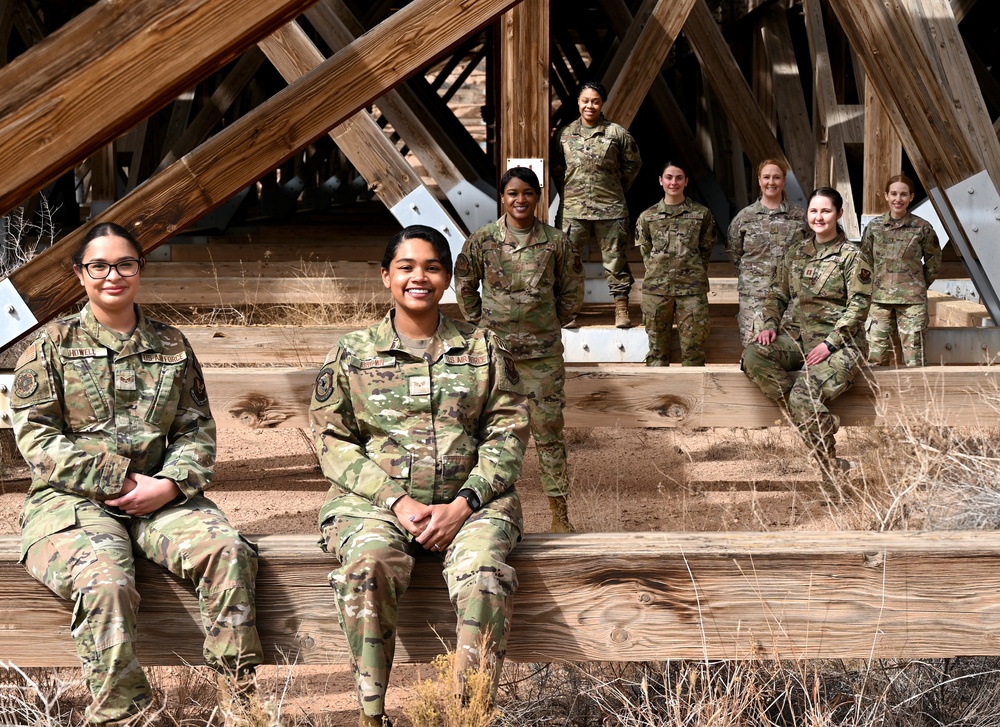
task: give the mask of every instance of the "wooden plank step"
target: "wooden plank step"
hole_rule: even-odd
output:
[[[566,427],[757,427],[785,425],[784,416],[735,365],[712,365],[702,368],[649,368],[633,364],[567,368]],[[894,426],[902,422],[957,426],[995,426],[1000,424],[1000,368],[969,366],[910,369],[879,368],[863,370],[853,387],[829,406],[847,426],[876,425]],[[307,409],[318,368],[205,369],[205,377],[218,427],[308,427]]]
[[[921,658],[1000,654],[1000,631],[995,617],[1000,598],[1000,532],[841,532],[528,534],[509,558],[520,579],[507,658],[522,662],[633,661],[679,659]],[[258,622],[269,663],[324,664],[343,663],[347,654],[327,576],[336,561],[317,547],[315,534],[255,537],[261,557],[257,588]],[[32,579],[17,561],[17,537],[0,537],[0,654],[20,667],[76,666],[78,662],[69,633],[70,606]],[[202,664],[198,606],[191,587],[148,562],[139,560],[138,583],[142,598],[138,650],[144,665]],[[401,607],[396,661],[426,662],[443,649],[438,634],[449,644],[454,640],[454,617],[436,556],[421,556]]]

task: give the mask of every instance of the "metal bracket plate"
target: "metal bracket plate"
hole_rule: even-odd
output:
[[[6,346],[36,326],[38,322],[33,313],[14,286],[8,277],[0,281],[0,347]]]
[[[582,363],[643,363],[648,350],[648,337],[644,328],[621,329],[602,327],[588,327],[577,329],[563,329],[562,337],[565,350],[564,359],[567,364]]]
[[[457,212],[461,222],[468,230],[473,231],[497,219],[498,215],[498,204],[496,194],[491,195],[481,189],[467,180],[463,180],[450,189],[446,191],[446,196]]]
[[[14,374],[0,374],[0,429],[8,429],[12,427],[12,418],[13,414],[10,395],[13,386]]]
[[[983,303],[987,308],[995,324],[1000,322],[1000,303],[994,283],[1000,284],[1000,250],[994,242],[1000,237],[1000,197],[988,173],[984,170],[943,191],[939,188],[930,189],[930,195],[952,241],[958,246]]]

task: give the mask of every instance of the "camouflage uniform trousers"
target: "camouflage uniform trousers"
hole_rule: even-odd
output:
[[[436,558],[393,523],[373,518],[357,518],[339,515],[326,522],[322,529],[327,551],[335,554],[341,564],[328,575],[337,603],[340,623],[352,654],[352,667],[363,712],[374,717],[384,713],[386,692],[395,650],[398,604],[409,584],[416,556]],[[457,618],[456,674],[480,667],[480,645],[485,644],[494,658],[494,685],[498,679],[506,648],[517,581],[515,570],[505,562],[518,539],[517,528],[504,520],[485,518],[467,520],[443,555],[444,575]]]
[[[800,342],[781,333],[770,345],[753,343],[745,350],[742,360],[742,368],[767,397],[783,405],[802,439],[822,467],[829,467],[835,457],[835,435],[839,428],[839,418],[829,412],[826,403],[835,399],[850,388],[863,362],[862,352],[848,346],[837,350],[821,363],[803,370],[805,356]],[[791,372],[801,371],[796,377]]]
[[[632,246],[632,227],[628,217],[608,220],[590,220],[567,218],[562,219],[562,229],[578,253],[582,254],[584,244],[588,242],[592,235],[597,238],[601,249],[602,261],[611,296],[615,298],[628,298],[634,281],[626,256],[627,249]]]
[[[93,700],[86,710],[89,721],[100,723],[124,719],[150,705],[153,692],[135,655],[136,623],[140,597],[136,589],[133,546],[146,558],[195,584],[206,634],[203,651],[207,664],[223,673],[239,674],[262,662],[262,650],[255,622],[254,588],[258,557],[252,545],[243,540],[212,501],[200,496],[180,505],[164,507],[149,518],[116,518],[86,499],[77,506],[77,526],[48,536],[31,546],[24,561],[29,573],[59,596],[74,603],[72,633]]]
[[[662,296],[643,291],[641,298],[643,321],[649,340],[649,349],[645,359],[646,366],[668,366],[670,360],[672,327],[676,320],[683,366],[705,366],[705,345],[710,332],[709,304],[706,293],[678,296]]]
[[[550,497],[566,497],[570,491],[567,470],[567,450],[564,434],[565,383],[566,379],[564,359],[560,356],[536,359],[517,359],[516,365],[528,398],[531,431],[538,455],[540,476],[543,493]]]
[[[873,302],[870,307],[867,325],[867,336],[870,348],[868,361],[873,364],[888,365],[895,359],[893,339],[898,330],[904,364],[908,367],[919,367],[924,365],[923,337],[928,324],[928,311],[926,303],[912,304],[886,304]]]

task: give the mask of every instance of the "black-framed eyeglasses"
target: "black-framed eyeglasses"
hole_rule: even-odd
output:
[[[142,266],[142,261],[135,259],[125,259],[113,264],[101,262],[80,263],[80,267],[86,270],[89,276],[93,279],[104,279],[108,277],[112,269],[116,270],[119,276],[124,277],[132,277],[138,274]]]

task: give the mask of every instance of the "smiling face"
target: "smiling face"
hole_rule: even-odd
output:
[[[826,242],[833,240],[838,234],[837,223],[842,216],[843,210],[838,210],[833,200],[821,195],[815,195],[810,199],[807,214],[808,224],[815,234],[817,241]]]
[[[580,94],[578,98],[578,106],[583,124],[589,127],[595,126],[599,123],[604,102],[599,93],[593,89],[589,88],[585,88]]]
[[[535,219],[535,213],[538,202],[538,194],[534,188],[526,182],[516,177],[512,177],[503,190],[502,201],[504,210],[507,215],[508,224],[518,229],[527,229],[533,226]]]
[[[668,204],[679,204],[684,201],[685,196],[684,191],[688,183],[688,179],[684,171],[678,167],[671,165],[665,168],[659,178],[659,182],[664,192],[665,200]]]
[[[95,313],[113,316],[132,309],[134,300],[139,290],[141,273],[128,277],[122,276],[117,269],[111,269],[106,278],[96,279],[82,266],[74,266],[74,271],[85,290],[89,301]],[[126,239],[112,235],[95,238],[88,243],[82,258],[84,266],[91,263],[103,263],[114,264],[126,261],[137,261],[140,257],[131,243]]]
[[[889,205],[891,217],[895,219],[900,219],[906,215],[909,206],[913,199],[914,195],[908,184],[904,182],[895,182],[890,185],[888,190],[884,196]]]
[[[763,167],[759,176],[758,181],[764,201],[779,202],[783,199],[783,194],[785,186],[785,174],[779,166],[772,164],[768,164]]]
[[[451,282],[451,276],[442,263],[434,247],[429,241],[417,238],[412,238],[401,241],[388,268],[381,271],[383,283],[390,291],[396,306],[397,316],[404,315],[412,319],[420,319],[427,316],[437,316],[439,302]]]

